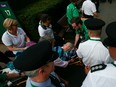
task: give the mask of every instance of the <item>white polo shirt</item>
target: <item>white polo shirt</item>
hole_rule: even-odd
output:
[[[44,35],[50,36],[54,38],[53,30],[50,28],[53,26],[47,27],[45,28],[47,29],[42,28],[41,24],[39,24],[38,29],[39,36],[41,37],[46,36]]]
[[[12,46],[16,47],[21,48],[26,46],[25,36],[26,34],[23,30],[23,29],[18,27],[17,32],[17,36],[13,35],[7,31],[3,34],[2,38],[2,42],[7,46]],[[16,52],[18,51],[13,51],[14,54],[18,53]]]
[[[111,62],[111,60],[108,49],[103,45],[101,41],[88,40],[84,42],[79,44],[79,47],[76,52],[77,52],[78,57],[81,58],[82,58],[82,60],[85,65],[86,66],[90,65],[91,66],[98,64],[106,63]],[[101,39],[99,38],[93,38],[96,39]]]
[[[93,13],[96,12],[96,8],[94,3],[90,0],[87,0],[83,2],[82,7],[82,11],[85,13],[83,14],[94,16]]]
[[[116,87],[116,66],[115,66],[111,64],[107,64],[107,67],[105,69],[97,71],[91,73],[91,71],[89,71],[89,74],[88,72],[87,76],[83,82],[82,86],[80,87]]]

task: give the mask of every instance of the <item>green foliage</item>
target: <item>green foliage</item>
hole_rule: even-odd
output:
[[[23,13],[23,15],[30,17],[34,14],[41,13],[41,12],[49,10],[50,8],[54,8],[57,4],[61,2],[63,0],[51,0],[53,1],[49,0],[38,0],[40,1],[30,4],[20,11],[19,11],[20,16],[21,14],[20,13]]]

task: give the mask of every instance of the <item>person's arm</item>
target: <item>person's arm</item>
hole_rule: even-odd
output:
[[[68,64],[74,62],[75,59],[74,58],[70,58],[72,59],[68,60]]]
[[[85,74],[89,74],[88,73],[90,70],[90,66],[88,65],[89,66],[85,66],[84,71],[85,69]]]
[[[25,38],[26,36],[26,42],[30,42],[30,39],[26,34]]]
[[[98,13],[96,12],[95,12],[92,14],[96,17],[98,17]]]
[[[63,67],[63,68],[67,67],[69,62],[68,61],[64,61],[59,58],[58,57],[55,61],[54,59],[54,65],[59,67]]]
[[[6,74],[7,78],[7,79],[11,79],[21,77],[25,76],[24,73],[8,73]]]
[[[80,34],[76,34],[75,39],[74,46],[76,46],[80,37]]]
[[[98,17],[98,15],[95,4],[93,4],[92,9],[91,9],[94,16],[97,17]]]
[[[18,48],[11,46],[7,46],[7,47],[10,51],[14,51],[21,50],[22,51],[27,49],[27,47],[22,48]]]

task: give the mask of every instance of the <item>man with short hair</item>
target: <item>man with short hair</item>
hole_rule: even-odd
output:
[[[71,22],[70,22],[73,17],[79,17],[80,15],[79,11],[76,6],[78,0],[70,0],[71,3],[68,5],[66,10],[66,14],[68,21],[69,26],[72,27],[71,24]]]
[[[74,46],[78,47],[78,46],[81,41],[85,41],[89,39],[88,30],[85,25],[84,22],[86,19],[87,18],[73,17],[71,20],[71,24],[73,28],[74,30],[75,28],[75,33],[76,33],[75,37]]]
[[[106,33],[108,37],[106,38],[104,42],[108,47],[109,52],[111,57],[114,61],[112,63],[108,64],[99,64],[91,67],[91,69],[87,75],[87,76],[84,81],[81,87],[116,87],[116,72],[115,74],[116,70],[116,32],[115,34],[116,30],[116,22],[113,22],[109,24],[106,29]]]
[[[21,70],[19,71],[26,73],[24,74],[28,76],[28,78],[26,83],[26,87],[65,87],[63,83],[61,83],[61,82],[57,75],[54,71],[54,65],[53,61],[57,58],[58,58],[58,54],[57,53],[52,51],[52,45],[49,41],[45,40],[43,41],[42,41],[37,44],[30,47],[26,50],[20,55],[17,58],[14,62],[15,63],[13,63],[16,69]]]
[[[86,18],[93,18],[94,16],[97,17],[98,16],[95,4],[90,0],[85,0],[82,5],[82,10],[81,8],[83,16]]]
[[[92,19],[88,19],[84,22],[88,30],[88,32],[90,39],[84,42],[80,43],[78,48],[77,50],[77,54],[79,58],[81,58],[85,66],[92,66],[100,63],[100,64],[109,62],[110,60],[110,56],[107,48],[102,44],[101,40],[101,36],[102,28],[105,24],[105,22],[103,20],[95,18],[90,18]]]

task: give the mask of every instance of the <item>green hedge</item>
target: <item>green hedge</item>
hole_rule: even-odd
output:
[[[39,16],[43,13],[47,13],[51,15],[55,20],[56,17],[56,19],[58,18],[57,15],[61,15],[62,13],[56,14],[52,12],[56,12],[58,13],[58,9],[61,8],[61,9],[65,9],[67,4],[66,4],[68,0],[40,0],[37,2],[35,2],[26,6],[26,7],[21,10],[16,12],[15,14],[16,14],[18,19],[20,23],[23,27],[24,29],[32,40],[37,41],[38,41],[39,37],[38,32],[37,26],[38,28]],[[64,12],[63,14],[65,14],[65,11],[66,10],[61,11]]]

